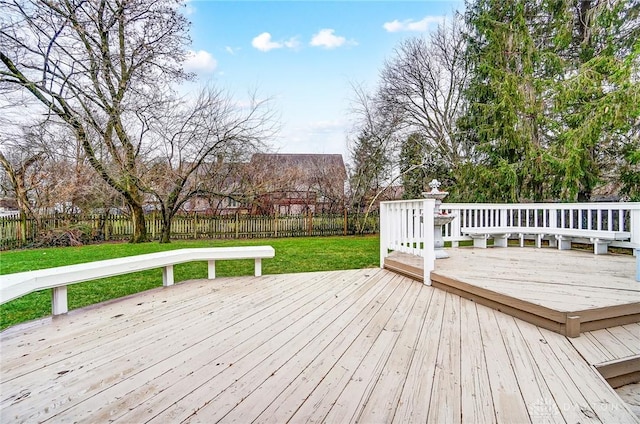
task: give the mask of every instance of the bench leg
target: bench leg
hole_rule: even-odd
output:
[[[59,315],[64,314],[68,312],[67,286],[61,286],[52,288],[52,315]]]
[[[255,258],[255,276],[260,276],[262,275],[261,258]]]
[[[473,247],[476,248],[486,248],[487,246],[486,239],[487,241],[487,236],[485,235],[481,235],[479,236],[472,236],[473,238]]]
[[[608,242],[600,240],[596,238],[591,238],[590,240],[594,245],[594,254],[597,255],[607,254],[608,252]]]
[[[556,235],[555,237],[557,241],[558,249],[561,250],[570,250],[571,248],[571,239],[560,235]]]
[[[557,241],[555,237],[549,237],[548,239],[549,243],[549,247],[553,247],[553,248],[557,247]]]
[[[209,260],[208,263],[208,279],[215,279],[216,272],[215,261],[216,260]]]
[[[163,268],[163,286],[170,286],[174,284],[173,265],[168,265],[164,267]]]
[[[502,234],[498,235],[494,235],[494,247],[507,247],[508,245],[508,239],[510,235],[511,234]]]

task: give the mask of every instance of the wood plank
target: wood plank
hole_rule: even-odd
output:
[[[364,408],[357,417],[358,422],[391,422],[394,416],[401,397],[405,382],[418,340],[418,336],[424,323],[425,317],[433,292],[425,287],[420,287],[415,303],[408,313],[408,317],[405,323],[400,327],[395,328],[391,327],[388,331],[396,332],[400,334],[380,376],[367,400]]]
[[[537,359],[536,363],[552,395],[552,399],[543,398],[535,407],[541,419],[546,416],[560,414],[568,422],[600,422],[596,410],[596,405],[600,405],[601,399],[586,399],[581,390],[581,386],[588,385],[584,379],[588,378],[589,384],[598,384],[598,376],[594,377],[595,369],[591,368],[573,349],[566,349],[571,346],[567,339],[545,330],[521,321],[518,326],[525,339],[530,350]],[[581,369],[580,373],[575,369]]]
[[[434,290],[427,312],[424,324],[419,334],[418,341],[401,397],[402,401],[397,407],[393,421],[398,423],[417,422],[426,422],[431,408],[434,379],[437,365],[437,357],[444,334],[442,330],[444,317],[444,306],[447,294],[440,290]]]
[[[306,303],[304,308],[284,309],[283,315],[267,319],[261,315],[256,316],[257,320],[265,323],[266,327],[222,354],[203,364],[194,375],[188,373],[179,375],[180,379],[169,379],[173,382],[168,388],[146,400],[133,410],[118,419],[124,422],[134,422],[151,420],[161,422],[183,420],[190,417],[219,396],[227,396],[229,392],[251,388],[246,384],[255,384],[243,377],[261,364],[266,364],[269,359],[278,355],[293,338],[302,333],[313,335],[310,326],[328,310],[332,310],[335,305],[341,303],[343,299],[333,288],[336,282],[328,278],[325,288],[319,292],[319,297],[311,303]],[[275,369],[263,367],[263,371],[268,374],[274,373]],[[153,414],[146,414],[146,410],[152,410]],[[289,356],[280,354],[284,359]],[[173,405],[178,401],[181,406]],[[221,370],[219,364],[225,365]]]
[[[363,308],[354,319],[337,334],[334,339],[329,342],[324,349],[318,348],[317,353],[309,364],[298,374],[291,378],[293,374],[286,369],[276,375],[281,379],[277,383],[285,386],[267,407],[258,414],[257,422],[288,422],[299,407],[336,365],[339,360],[349,353],[353,346],[354,340],[361,334],[366,334],[366,329],[372,325],[372,314],[382,306],[383,297],[376,295],[377,302],[374,309]],[[251,397],[261,397],[263,392],[265,397],[269,394],[281,389],[272,384],[274,379],[270,379],[252,393]],[[291,364],[306,362],[303,355],[296,355],[292,359]],[[407,284],[399,278],[396,283]],[[247,404],[251,403],[251,399],[247,397]]]
[[[360,415],[364,421],[378,421],[379,417],[370,417],[361,414],[380,379],[399,338],[400,331],[404,325],[415,302],[417,295],[422,288],[419,284],[411,284],[410,289],[404,293],[391,316],[365,356],[355,370],[351,378],[343,388],[339,396],[324,419],[327,422],[350,422],[357,421]]]
[[[100,353],[104,345],[108,346],[113,356],[126,355],[158,341],[157,328],[167,321],[183,315],[186,308],[195,313],[181,320],[181,325],[187,328],[198,328],[202,321],[213,319],[214,327],[209,330],[215,332],[216,328],[224,327],[235,320],[242,319],[246,316],[246,306],[231,294],[228,299],[222,298],[213,293],[213,296],[203,296],[208,290],[199,282],[187,288],[195,290],[193,298],[182,299],[176,303],[164,300],[153,308],[156,312],[152,318],[149,314],[123,314],[124,323],[117,319],[110,319],[103,326],[105,331],[87,331],[83,337],[74,338],[73,354],[69,353],[69,345],[61,342],[55,343],[42,352],[38,351],[31,355],[28,365],[20,368],[22,374],[14,375],[10,361],[5,369],[3,365],[4,383],[10,383],[13,378],[30,373],[34,379],[40,378],[34,371],[49,368],[61,370],[75,369],[82,364],[85,375],[89,375],[92,366],[109,365]],[[261,301],[270,299],[274,302],[283,302],[289,296],[283,292],[280,297],[271,294],[263,299],[259,296],[255,299],[258,305]],[[133,348],[126,337],[142,323],[150,323],[136,331],[137,343]],[[184,332],[183,328],[175,327],[162,331],[164,339]],[[137,300],[125,299],[119,310],[123,311]],[[81,321],[77,321],[76,329],[72,330],[74,335],[82,326]],[[86,356],[92,357],[92,362],[87,362]],[[246,296],[246,292],[242,290],[240,296]],[[23,383],[30,381],[22,379]],[[100,322],[101,315],[97,315]],[[17,366],[21,364],[16,360]],[[202,301],[196,302],[196,298]],[[48,358],[54,358],[51,362]]]
[[[615,326],[607,329],[609,333],[625,346],[624,347],[634,354],[640,354],[640,329],[634,332],[630,330],[624,326]]]
[[[635,352],[629,348],[622,342],[608,329],[601,329],[599,330],[591,331],[588,336],[589,337],[605,349],[609,354],[608,356],[611,360],[633,356]]]
[[[397,306],[397,294],[391,292],[380,298],[370,306],[370,319],[363,331],[354,335],[353,341],[345,352],[323,377],[313,390],[295,412],[291,418],[292,422],[304,421],[309,422],[324,422],[345,387],[353,377],[358,368],[371,349],[374,343],[382,333],[384,327],[394,312]],[[406,277],[397,277],[401,279],[394,282],[406,281]]]
[[[611,378],[618,377],[622,375],[640,372],[640,355],[635,355],[633,356],[609,361],[596,365],[596,368],[604,378],[608,380]]]
[[[585,332],[579,337],[570,339],[571,343],[576,350],[588,363],[592,365],[612,359],[611,354],[607,351],[605,347],[598,343],[594,343],[591,337],[589,337],[590,332]]]
[[[241,422],[357,421],[364,422],[426,422],[429,417],[456,422],[554,421],[589,422],[634,422],[634,418],[596,369],[577,353],[582,344],[590,349],[585,356],[624,354],[634,350],[640,325],[630,324],[603,332],[608,337],[597,339],[591,332],[570,340],[466,300],[380,269],[272,276],[259,282],[250,276],[212,282],[196,281],[73,312],[67,320],[33,323],[0,335],[3,358],[0,385],[0,421],[122,422],[223,420]],[[17,365],[11,381],[5,381],[4,355],[17,363],[25,348],[30,349],[24,363],[26,374]],[[31,365],[32,357],[50,364],[45,367]]]
[[[461,380],[460,373],[460,346],[461,342],[460,325],[460,297],[447,293],[444,306],[444,315],[442,331],[445,336],[438,346],[437,365],[435,369],[431,400],[427,422],[451,422],[458,421],[461,415],[460,384]]]
[[[529,422],[529,417],[527,409],[521,394],[513,365],[510,360],[508,352],[503,339],[498,331],[499,327],[496,318],[500,313],[485,307],[478,306],[478,314],[481,330],[482,342],[487,360],[487,366],[491,391],[497,422]]]
[[[514,370],[518,384],[519,389],[531,420],[535,422],[541,419],[546,422],[564,422],[560,414],[546,414],[548,408],[554,409],[554,405],[550,402],[544,402],[553,398],[544,378],[537,365],[536,358],[529,349],[518,327],[517,319],[501,313],[495,313],[494,315],[504,342],[510,362]]]
[[[207,362],[216,360],[215,356],[211,357],[205,354],[208,350],[217,348],[223,351],[230,349],[225,346],[224,340],[238,340],[233,337],[237,331],[230,322],[242,322],[245,326],[240,328],[249,331],[260,331],[260,325],[264,316],[249,310],[244,314],[228,317],[230,321],[210,333],[203,332],[203,325],[195,325],[191,322],[181,322],[182,327],[177,327],[170,332],[161,332],[161,338],[156,335],[155,342],[148,347],[162,344],[162,349],[146,349],[143,354],[138,353],[141,348],[131,349],[137,343],[132,343],[131,337],[139,338],[138,333],[131,333],[123,339],[124,349],[129,346],[129,353],[117,353],[111,347],[111,342],[99,339],[102,345],[97,344],[95,350],[103,353],[105,345],[114,356],[110,360],[99,354],[86,354],[73,356],[77,363],[73,369],[82,369],[82,373],[70,372],[60,376],[53,381],[57,387],[65,389],[58,396],[66,409],[55,413],[76,414],[86,415],[94,410],[87,405],[94,403],[97,412],[109,405],[108,399],[121,399],[130,388],[132,382],[135,388],[170,370],[174,372],[184,371],[175,368],[181,358],[180,353],[189,355],[191,367],[199,363],[196,358],[208,358]],[[50,404],[56,404],[57,400],[46,395],[47,389],[40,397],[40,402],[30,401],[28,410],[23,412],[29,416],[46,413]],[[299,302],[309,298],[315,298],[319,295],[312,285],[309,289],[292,296],[290,301]],[[193,313],[199,319],[208,319],[215,327],[218,317],[214,315]],[[88,391],[85,383],[90,380],[97,381],[91,386]],[[120,411],[114,405],[108,414]],[[108,393],[103,391],[105,384],[110,385]],[[119,384],[111,385],[115,382],[126,382],[130,384]],[[164,321],[159,319],[155,325],[161,325]],[[135,402],[135,398],[129,398],[126,402]],[[318,278],[330,278],[326,276],[318,274]],[[182,340],[189,340],[189,344],[185,344]],[[281,315],[287,314],[284,308]],[[125,373],[115,370],[128,370]],[[281,300],[274,302],[280,305]]]
[[[571,414],[580,415],[586,415],[591,418],[590,414],[595,413],[593,418],[605,423],[611,422],[622,423],[637,423],[638,419],[626,404],[622,402],[613,389],[595,369],[584,361],[576,357],[576,352],[566,338],[557,337],[550,337],[551,333],[541,330],[546,336],[547,345],[567,372],[565,383],[572,382],[586,401],[589,409],[584,409],[581,403],[563,405],[562,412],[565,418]],[[588,378],[589,382],[584,381]]]
[[[296,352],[292,351],[292,344],[288,343],[285,347],[290,356],[282,356],[287,361],[265,378],[263,372],[262,382],[249,394],[242,397],[242,401],[238,403],[224,417],[225,422],[247,422],[264,412],[270,405],[283,406],[276,398],[282,399],[280,395],[298,381],[295,399],[295,407],[299,406],[301,400],[313,390],[313,385],[303,384],[309,380],[295,378],[315,364],[319,357],[326,358],[324,354],[329,348],[338,350],[331,353],[331,357],[338,358],[349,347],[345,340],[345,334],[365,327],[367,321],[363,320],[362,312],[363,306],[375,299],[378,292],[367,286],[363,286],[354,294],[352,303],[336,318],[332,321],[321,331],[317,332],[309,331],[301,336],[306,337],[313,336],[312,340]],[[216,411],[212,414],[203,409],[197,413],[207,419],[214,419],[220,412],[221,407],[220,402],[216,401]],[[269,363],[260,365],[261,369],[265,364],[268,369],[275,369],[282,359],[275,358]],[[316,368],[310,378],[321,378],[324,374],[315,374],[320,370]],[[294,410],[288,410],[289,418]],[[248,374],[242,378],[252,378]],[[399,279],[400,284],[407,284]]]
[[[538,304],[532,303],[527,300],[512,296],[485,288],[476,286],[435,272],[431,273],[432,284],[436,287],[435,283],[440,283],[437,287],[445,289],[450,287],[472,295],[476,295],[487,300],[539,316],[560,323],[566,322],[566,313],[561,311],[554,310]]]
[[[462,422],[475,423],[491,423],[496,422],[496,418],[490,386],[487,363],[487,359],[484,353],[480,324],[477,308],[482,308],[472,301],[464,299],[461,302],[461,329],[465,330],[461,339],[461,367],[462,389],[461,394]]]

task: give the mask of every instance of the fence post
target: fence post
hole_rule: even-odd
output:
[[[345,236],[347,235],[348,219],[347,209],[345,207],[343,210],[344,214],[343,229],[343,235]]]
[[[194,239],[197,239],[198,237],[197,226],[198,228],[198,217],[197,212],[194,212],[193,223],[193,229]]]
[[[278,210],[276,207],[274,215],[274,237],[278,238]]]

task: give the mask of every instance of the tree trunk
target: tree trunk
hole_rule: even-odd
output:
[[[166,243],[170,243],[170,224],[171,223],[167,224],[163,222],[163,227],[162,229],[159,243],[164,244]]]
[[[172,216],[168,212],[163,210],[162,213],[162,227],[160,237],[160,243],[170,243],[171,228]]]
[[[141,243],[149,241],[147,232],[145,219],[144,212],[141,205],[137,204],[129,204],[133,226],[133,234],[130,243]]]

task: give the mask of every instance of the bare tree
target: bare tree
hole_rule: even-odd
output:
[[[195,99],[174,99],[166,103],[156,111],[156,115],[149,124],[150,132],[149,137],[154,139],[156,153],[142,180],[143,185],[154,198],[158,205],[163,219],[161,242],[166,243],[170,242],[171,221],[175,215],[187,201],[195,196],[207,194],[209,190],[208,182],[202,178],[205,174],[198,171],[208,162],[226,159],[236,161],[240,158],[248,158],[251,154],[264,148],[265,143],[273,134],[276,123],[268,104],[268,100],[259,100],[254,93],[247,106],[243,106],[233,100],[227,92],[211,86],[203,89]]]
[[[146,144],[147,117],[157,104],[157,94],[167,90],[170,83],[186,77],[180,65],[186,54],[188,21],[179,13],[181,2],[172,0],[69,0],[62,2],[46,0],[1,0],[0,28],[0,88],[11,102],[18,96],[28,93],[42,105],[42,112],[51,119],[65,123],[71,130],[83,149],[87,160],[101,178],[123,197],[132,215],[134,233],[132,242],[146,241],[147,236],[142,205],[144,200],[139,158],[151,150]]]
[[[456,121],[463,111],[464,105],[462,92],[468,77],[468,69],[465,57],[465,44],[460,22],[457,18],[449,23],[442,24],[428,38],[418,37],[406,39],[395,50],[395,56],[384,64],[380,77],[379,100],[383,105],[382,110],[400,116],[403,130],[410,133],[418,132],[428,144],[425,149],[441,156],[442,160],[451,167],[460,163],[469,154],[469,146],[460,137],[456,137]]]
[[[36,184],[38,166],[42,161],[44,155],[43,152],[26,152],[13,149],[5,154],[0,150],[0,165],[3,169],[6,176],[6,186],[3,182],[2,190],[6,193],[10,193],[14,195],[22,218],[36,218],[36,214],[30,198],[31,192],[34,188]]]
[[[359,212],[364,211],[363,226],[372,208],[383,193],[389,189],[395,180],[394,174],[397,174],[397,153],[399,145],[399,135],[402,123],[401,116],[392,109],[385,109],[386,104],[382,102],[380,96],[369,94],[363,86],[353,85],[354,96],[353,105],[353,113],[356,119],[353,131],[355,139],[350,140],[350,151],[352,166],[349,181],[350,202],[351,208]]]

